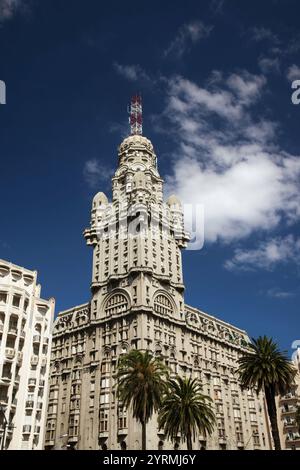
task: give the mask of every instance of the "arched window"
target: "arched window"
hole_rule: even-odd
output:
[[[127,311],[129,306],[127,298],[122,294],[116,294],[111,297],[110,297],[105,306],[105,312],[106,316],[114,315],[122,313]]]
[[[161,294],[157,295],[154,301],[154,311],[162,315],[171,315],[172,313],[172,306],[170,301],[167,296],[163,295],[164,294]]]

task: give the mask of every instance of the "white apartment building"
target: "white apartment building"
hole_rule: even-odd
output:
[[[37,272],[20,267],[0,259],[0,431],[1,449],[42,449],[48,392],[48,382],[51,342],[51,333],[54,316],[55,299],[44,300],[40,298],[41,286],[37,284]]]
[[[295,352],[293,359],[293,362],[297,370],[297,374],[295,378],[295,383],[291,388],[286,395],[278,397],[277,404],[278,402],[278,425],[280,433],[281,443],[282,449],[291,450],[300,450],[300,437],[299,426],[296,420],[296,415],[297,411],[300,406],[300,347]]]

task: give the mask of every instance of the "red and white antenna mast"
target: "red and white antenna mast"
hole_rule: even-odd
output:
[[[138,95],[133,96],[131,100],[130,111],[130,117],[129,119],[131,131],[131,135],[141,135],[142,133],[142,100],[141,95],[136,94]]]

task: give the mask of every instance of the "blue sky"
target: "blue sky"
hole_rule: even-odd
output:
[[[202,250],[183,253],[186,302],[248,331],[251,336],[266,334],[274,337],[283,349],[289,349],[293,340],[300,339],[299,310],[300,208],[299,204],[300,144],[299,122],[300,107],[291,103],[291,82],[300,77],[299,2],[291,0],[246,1],[230,0],[207,1],[121,2],[34,0],[0,0],[0,79],[6,83],[7,103],[0,106],[1,209],[0,230],[0,257],[38,271],[44,297],[55,296],[58,311],[89,300],[89,287],[91,276],[91,253],[81,234],[89,222],[91,198],[101,189],[110,195],[110,176],[117,164],[117,147],[128,131],[127,105],[133,92],[139,91],[143,94],[144,114],[144,134],[152,140],[158,156],[159,169],[166,182],[166,193],[176,192],[184,203],[203,203],[205,212],[205,243]]]

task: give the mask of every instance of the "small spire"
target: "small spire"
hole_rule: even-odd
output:
[[[131,135],[142,135],[142,96],[137,94],[132,97],[131,101],[130,110],[130,116],[129,121],[130,123]]]

